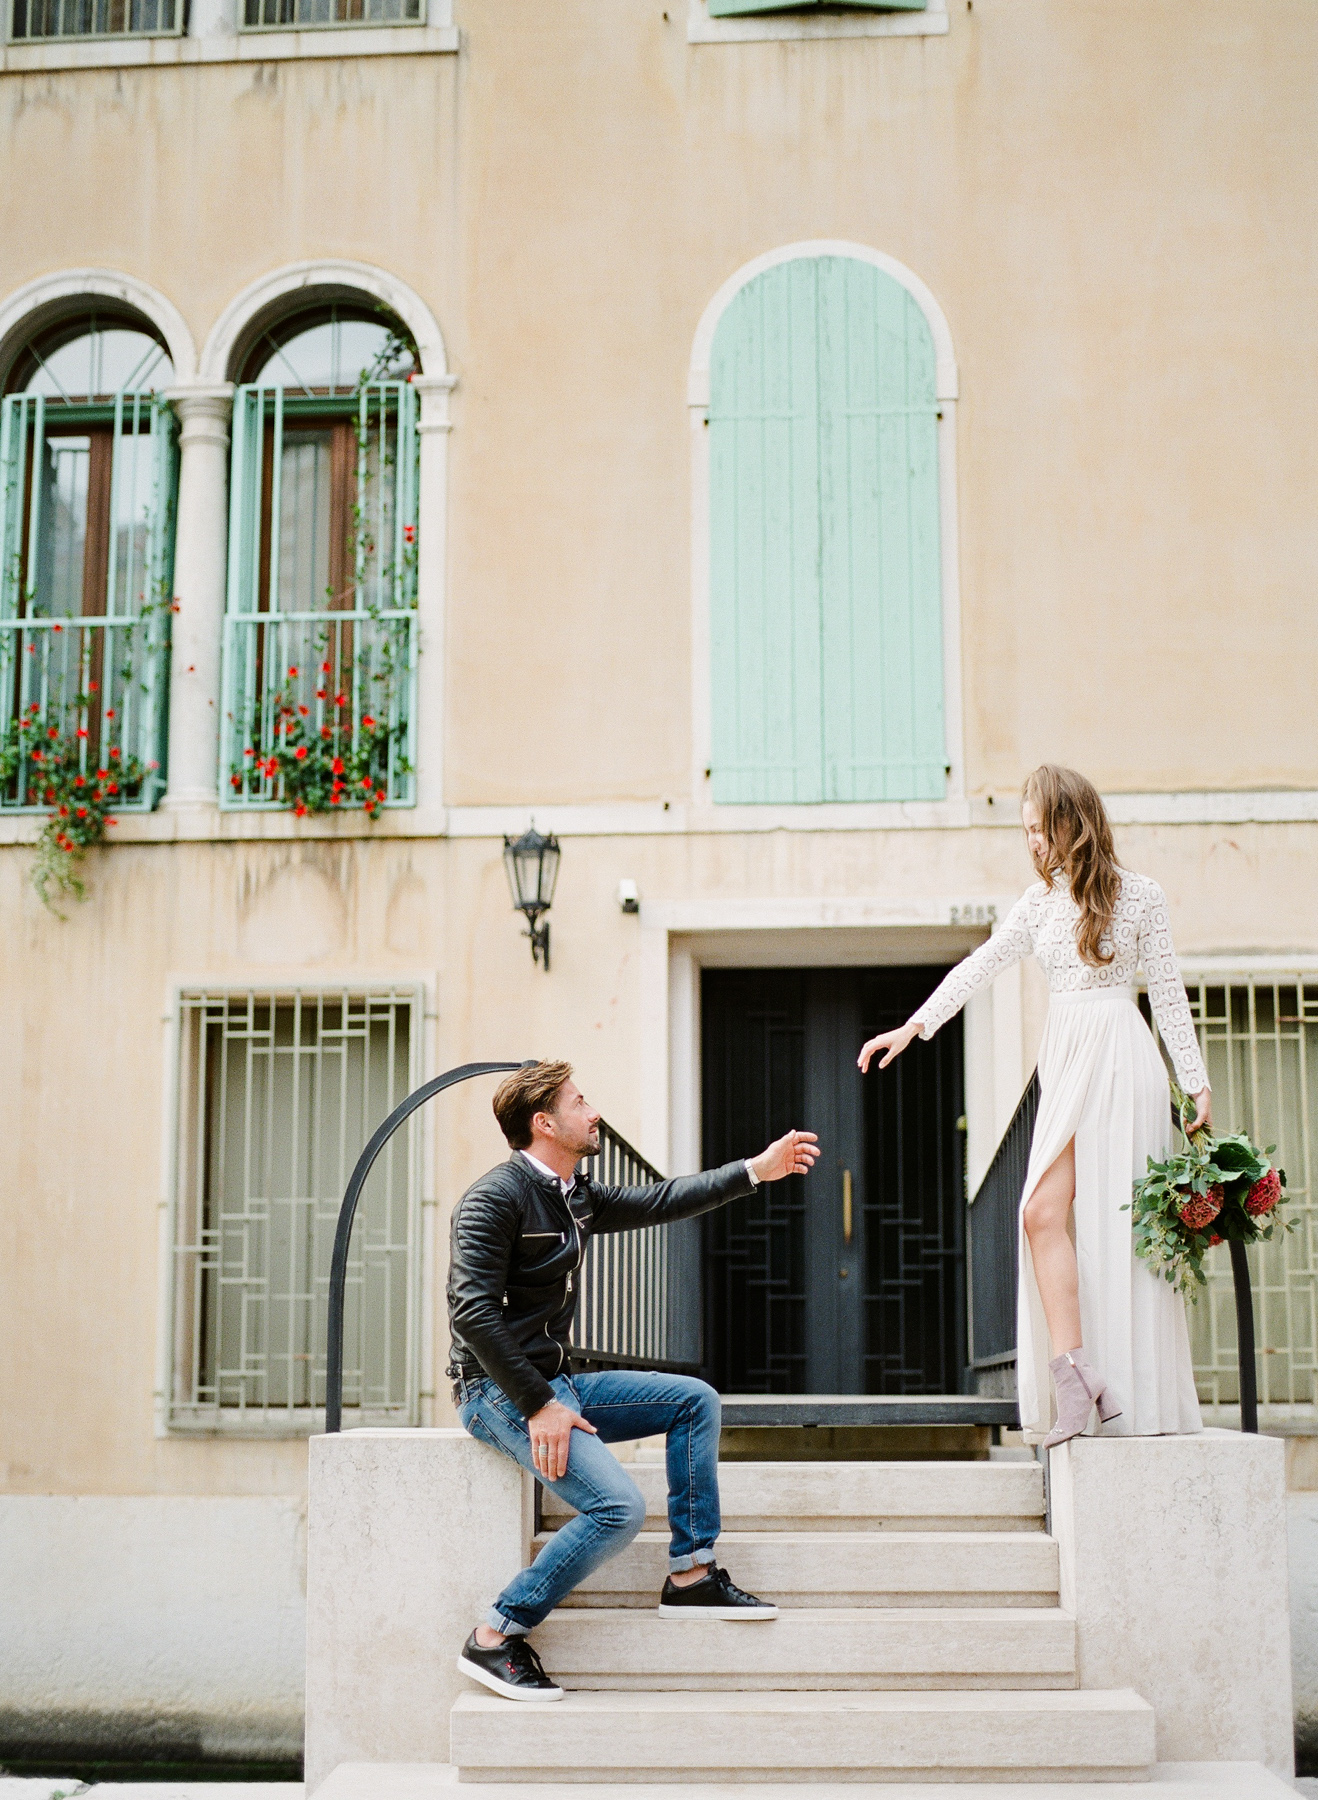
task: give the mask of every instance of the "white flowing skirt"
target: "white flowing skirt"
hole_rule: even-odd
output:
[[[1202,1430],[1183,1300],[1173,1288],[1133,1253],[1131,1183],[1146,1170],[1147,1157],[1163,1159],[1170,1153],[1173,1132],[1168,1082],[1162,1060],[1130,987],[1053,994],[1039,1055],[1040,1101],[1022,1202],[1019,1230],[1017,1377],[1022,1428],[1032,1440],[1047,1434],[1055,1414],[1049,1371],[1050,1342],[1023,1226],[1024,1206],[1039,1180],[1074,1136],[1076,1175],[1073,1227],[1077,1258],[1083,1347],[1123,1410],[1105,1427],[1091,1418],[1090,1432],[1100,1436],[1194,1433]]]

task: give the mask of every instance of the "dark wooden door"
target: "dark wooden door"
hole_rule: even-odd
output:
[[[903,1020],[937,983],[941,968],[705,971],[702,984],[704,1162],[707,1167],[753,1152],[794,1124],[817,1130],[823,1153],[812,1176],[763,1186],[753,1196],[706,1216],[703,1233],[705,1338],[708,1377],[724,1392],[934,1393],[959,1391],[965,1355],[964,1224],[961,1034],[954,1026],[928,1046],[918,1044],[881,1076],[860,1077],[855,1060],[862,1039]]]

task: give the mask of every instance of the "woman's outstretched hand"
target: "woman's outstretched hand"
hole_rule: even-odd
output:
[[[919,1023],[909,1023],[895,1030],[880,1034],[865,1043],[858,1057],[858,1065],[862,1073],[867,1073],[871,1060],[881,1049],[884,1053],[878,1065],[881,1069],[887,1067],[910,1043],[919,1033]]]

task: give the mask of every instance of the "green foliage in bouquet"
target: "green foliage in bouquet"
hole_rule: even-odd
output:
[[[1250,1244],[1296,1228],[1294,1223],[1280,1220],[1277,1210],[1286,1203],[1285,1174],[1271,1163],[1275,1145],[1261,1151],[1244,1132],[1217,1138],[1205,1130],[1188,1131],[1195,1105],[1173,1080],[1172,1097],[1186,1145],[1162,1163],[1149,1158],[1146,1175],[1134,1182],[1132,1210],[1135,1252],[1189,1299],[1195,1300],[1206,1281],[1202,1265],[1205,1252],[1224,1241]]]

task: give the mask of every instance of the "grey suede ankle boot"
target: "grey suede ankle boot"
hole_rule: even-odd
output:
[[[1119,1417],[1120,1409],[1107,1393],[1106,1384],[1085,1356],[1081,1346],[1073,1351],[1064,1353],[1051,1361],[1050,1366],[1057,1397],[1057,1422],[1044,1441],[1044,1448],[1052,1448],[1082,1433],[1089,1420],[1091,1409],[1097,1404],[1101,1421]]]

